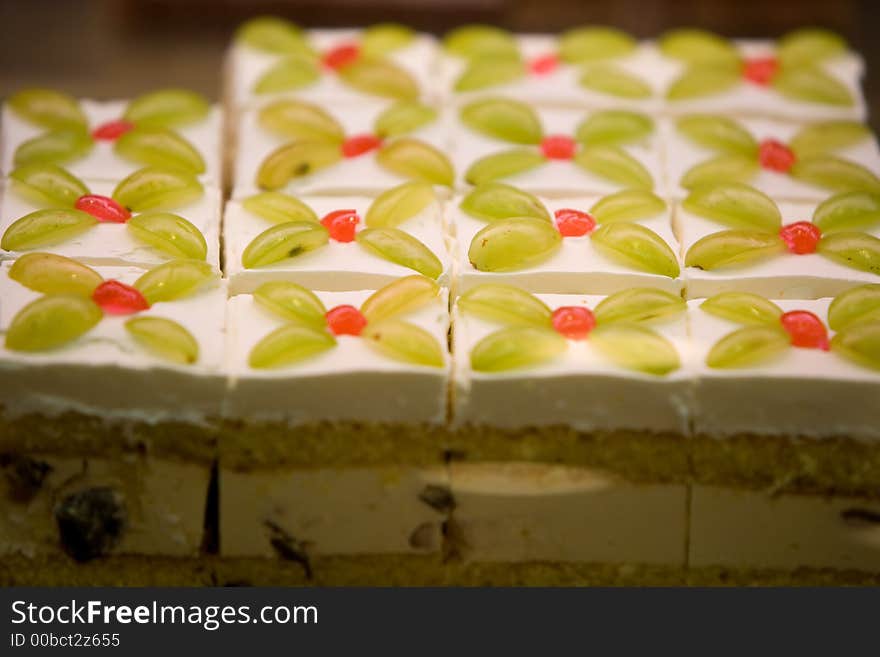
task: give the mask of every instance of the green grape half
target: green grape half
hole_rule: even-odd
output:
[[[487,98],[468,103],[460,110],[460,118],[463,124],[475,131],[486,136],[512,143],[527,145],[539,144],[543,136],[543,130],[539,116],[530,106],[524,103],[502,98]]]
[[[270,94],[301,89],[317,82],[322,75],[317,60],[313,55],[301,54],[291,54],[276,63],[258,78],[254,84],[254,92],[258,94]]]
[[[454,90],[458,92],[476,91],[511,83],[523,77],[526,73],[525,65],[521,60],[507,56],[494,57],[489,56],[476,60],[471,60],[454,85]]]
[[[770,197],[754,188],[741,183],[728,183],[701,187],[692,191],[683,202],[682,206],[687,211],[732,228],[750,228],[776,232],[780,229],[782,222],[780,210]]]
[[[641,224],[629,222],[619,222],[600,226],[591,235],[591,240],[596,249],[606,257],[627,267],[654,274],[674,278],[680,274],[680,267],[673,251],[661,237]]]
[[[427,182],[433,184],[451,187],[454,181],[454,171],[451,163],[445,154],[433,146],[419,140],[408,138],[399,138],[384,146],[377,152],[376,159],[381,166],[394,173],[405,178]]]
[[[154,317],[136,317],[126,321],[124,325],[126,329],[138,343],[150,352],[161,358],[177,364],[188,365],[195,363],[199,357],[199,346],[197,341],[190,331],[177,322],[166,318]]]
[[[97,219],[91,215],[75,209],[48,209],[33,212],[18,219],[7,228],[0,240],[0,248],[9,251],[17,251],[28,250],[62,243],[88,230],[97,223]]]
[[[437,110],[417,101],[404,101],[396,102],[378,116],[374,125],[374,130],[377,136],[384,139],[402,136],[413,132],[435,121],[438,115]]]
[[[631,323],[640,323],[669,318],[685,311],[687,306],[684,300],[678,295],[660,289],[646,288],[631,288],[612,294],[601,301],[594,309],[594,314],[597,324],[601,326],[622,322]]]
[[[374,322],[369,322],[361,334],[361,338],[371,347],[385,356],[395,360],[407,363],[432,367],[443,367],[445,363],[443,351],[437,339],[427,331],[413,324],[392,318]]]
[[[783,310],[774,303],[759,295],[745,292],[725,292],[710,297],[700,305],[701,309],[709,314],[741,324],[752,325],[778,326]]]
[[[78,129],[56,129],[30,139],[20,144],[16,149],[13,163],[17,167],[29,164],[42,163],[64,163],[81,158],[88,154],[95,143],[87,131]]]
[[[585,66],[579,77],[580,86],[589,90],[625,99],[636,100],[648,99],[654,94],[651,86],[641,78],[619,67],[607,64]]]
[[[458,298],[457,305],[463,312],[491,321],[511,325],[529,326],[547,328],[551,326],[552,311],[545,303],[532,294],[511,285],[487,283],[473,287]]]
[[[372,95],[400,100],[416,100],[420,94],[419,86],[415,80],[406,70],[387,59],[362,56],[352,64],[344,67],[338,71],[338,75],[345,83],[359,91]]]
[[[560,58],[567,63],[574,64],[589,62],[621,57],[630,54],[635,50],[637,43],[633,37],[619,29],[601,26],[586,26],[567,30],[560,35],[558,42],[558,50]]]
[[[87,128],[88,120],[77,99],[67,94],[49,89],[41,88],[32,88],[22,90],[14,94],[6,101],[15,113],[34,124],[47,129],[76,129],[83,130]]]
[[[242,266],[248,269],[267,266],[321,247],[329,243],[329,234],[327,230],[322,224],[308,220],[295,220],[273,225],[255,237],[244,250],[242,256]]]
[[[746,183],[752,180],[759,172],[759,163],[756,157],[736,154],[724,154],[697,164],[686,171],[680,182],[681,186],[689,190],[720,184],[728,183],[732,181]]]
[[[210,108],[208,101],[201,95],[190,90],[169,88],[156,91],[140,96],[131,101],[125,111],[123,118],[134,123],[138,127],[172,127],[200,121],[208,115]]]
[[[404,25],[393,23],[380,23],[368,27],[363,30],[360,41],[361,52],[368,57],[380,57],[405,47],[413,42],[417,34],[410,28]]]
[[[17,167],[9,175],[17,192],[35,202],[42,204],[47,203],[54,207],[72,208],[80,197],[90,193],[88,187],[81,181],[59,166],[50,163],[36,162]]]
[[[663,55],[695,65],[721,64],[731,66],[739,62],[739,54],[734,46],[727,40],[713,33],[703,30],[691,28],[681,28],[663,34],[659,40],[659,46]]]
[[[634,189],[627,189],[604,197],[595,203],[590,209],[590,213],[599,224],[609,224],[617,222],[627,222],[650,218],[658,215],[666,211],[667,206],[665,201],[650,191]]]
[[[465,174],[466,181],[473,185],[480,185],[526,172],[543,165],[547,162],[542,154],[536,151],[527,149],[517,149],[493,154],[483,157],[472,164]]]
[[[817,252],[830,259],[849,267],[874,274],[880,275],[880,239],[864,233],[856,232],[835,232],[822,238],[819,242]]]
[[[93,328],[104,317],[100,307],[89,298],[75,295],[46,295],[33,301],[21,309],[13,318],[6,333],[5,344],[6,348],[13,351],[36,352],[46,351],[58,348],[73,341]]]
[[[726,154],[736,154],[752,158],[756,158],[758,151],[758,143],[748,130],[735,120],[729,117],[701,114],[694,114],[682,117],[676,123],[677,129],[691,140],[701,146]]]
[[[598,325],[590,334],[590,344],[611,361],[623,368],[661,377],[680,368],[680,359],[676,348],[669,340],[649,328],[637,324],[621,323],[614,323],[606,326]]]
[[[813,102],[831,106],[850,107],[855,103],[851,92],[845,85],[819,68],[811,65],[800,65],[798,66],[782,66],[777,74],[773,77],[772,85],[781,95],[798,100]]]
[[[819,28],[801,28],[785,34],[779,41],[777,49],[777,56],[784,66],[793,66],[816,63],[845,53],[847,49],[846,41],[838,35],[828,30]]]
[[[297,139],[326,141],[339,144],[345,139],[344,129],[332,115],[316,105],[301,101],[285,99],[273,102],[260,109],[258,116],[258,121],[261,127],[273,133],[286,138]]]
[[[261,284],[254,292],[253,297],[256,303],[284,320],[307,326],[322,331],[326,326],[326,309],[323,303],[313,292],[302,286],[288,281],[272,281]]]
[[[440,286],[433,280],[423,275],[411,275],[396,280],[378,290],[365,300],[361,307],[361,312],[369,322],[376,322],[412,312],[422,307],[437,298],[440,292]]]
[[[235,37],[236,41],[266,52],[277,54],[302,53],[312,53],[304,32],[296,25],[287,20],[271,16],[258,16],[247,21],[238,28]]]
[[[786,245],[776,233],[751,230],[727,230],[705,236],[692,245],[685,256],[685,265],[709,271],[726,267],[738,266],[784,253]]]
[[[667,99],[675,101],[689,100],[722,93],[729,91],[740,84],[740,75],[738,66],[694,66],[686,71],[668,87],[666,94]]]
[[[880,193],[880,179],[871,171],[862,165],[830,155],[824,154],[797,160],[789,171],[790,175],[801,181],[837,192],[852,191],[866,191],[874,193]]]
[[[416,180],[408,182],[385,191],[373,201],[367,211],[365,218],[365,225],[370,228],[395,227],[419,214],[432,204],[437,202],[437,196],[433,187],[430,183]]]
[[[271,153],[261,164],[256,177],[256,183],[262,189],[271,191],[284,187],[291,179],[308,175],[337,163],[342,157],[339,145],[335,143],[326,141],[313,139],[309,140],[304,139],[283,145]]]
[[[150,212],[133,216],[126,223],[127,229],[136,239],[153,247],[172,257],[202,260],[207,259],[207,242],[200,230],[188,220],[176,214],[160,212]]]
[[[515,39],[511,33],[495,26],[475,24],[461,26],[451,31],[443,37],[443,46],[447,53],[469,59],[479,59],[491,56],[505,56],[519,59],[519,51]]]
[[[649,190],[653,189],[654,181],[649,171],[635,158],[620,147],[608,145],[595,145],[585,147],[575,154],[573,161],[579,166],[596,176],[625,187]]]
[[[90,297],[97,286],[103,282],[103,277],[91,268],[73,259],[50,253],[28,253],[17,258],[8,270],[8,277],[30,289],[43,294],[60,294]]]
[[[142,165],[179,169],[196,175],[204,173],[206,169],[204,160],[198,150],[188,141],[173,131],[162,127],[138,127],[124,134],[117,139],[114,145],[115,152],[124,158]]]
[[[787,332],[779,325],[774,326],[764,325],[753,325],[741,328],[725,336],[714,345],[708,354],[706,362],[709,367],[718,369],[739,368],[759,365],[771,360],[788,349],[791,343],[791,339]]]
[[[499,330],[485,337],[476,344],[471,351],[470,359],[472,370],[479,372],[498,372],[533,367],[547,362],[557,357],[567,349],[567,340],[550,328],[541,328],[526,326],[516,326]]]
[[[857,364],[876,370],[880,370],[880,323],[862,322],[842,330],[832,337],[831,342],[832,351]]]
[[[641,141],[650,136],[654,130],[654,121],[646,115],[637,112],[621,110],[607,110],[594,113],[579,125],[575,132],[575,140],[587,146],[598,145],[619,145]]]
[[[852,326],[865,322],[880,323],[880,284],[868,284],[849,289],[834,298],[828,309],[828,323],[830,328],[835,331],[841,331]]]
[[[249,366],[256,369],[271,369],[283,367],[295,364],[324,352],[336,346],[336,339],[329,332],[298,324],[287,324],[277,329],[265,337],[253,347],[249,355]]]
[[[419,240],[402,230],[389,227],[381,228],[368,228],[356,233],[356,242],[380,257],[418,272],[432,279],[438,278],[443,273],[443,265],[434,253]]]
[[[539,199],[533,195],[510,185],[498,182],[489,182],[477,186],[462,199],[459,206],[469,216],[488,222],[515,217],[530,217],[552,221],[549,211]]]
[[[857,231],[874,229],[880,222],[880,194],[861,191],[856,191],[837,194],[822,202],[814,212],[812,222],[825,234],[842,231]]]
[[[473,237],[468,252],[469,260],[476,270],[496,272],[524,269],[534,266],[548,259],[560,248],[562,239],[559,233],[551,223],[544,220],[530,217],[518,217],[490,223]]]
[[[855,121],[837,120],[812,123],[799,130],[791,140],[789,146],[799,159],[828,153],[855,145],[871,137],[871,131],[865,124]]]
[[[136,171],[121,181],[116,187],[112,196],[119,203],[133,212],[141,212],[149,210],[165,210],[184,206],[200,199],[204,192],[203,186],[194,175],[183,171],[150,167],[146,167]]]
[[[207,262],[196,260],[181,260],[168,261],[149,270],[135,280],[134,287],[139,290],[151,305],[161,302],[173,301],[190,296],[198,291],[209,282],[218,278],[218,274]]]
[[[291,221],[308,221],[319,222],[319,218],[312,208],[298,199],[286,194],[278,192],[262,192],[249,197],[243,200],[242,205],[245,209],[273,223],[283,223]]]

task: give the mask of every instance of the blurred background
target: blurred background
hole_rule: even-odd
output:
[[[438,34],[459,24],[474,21],[487,22],[518,31],[555,31],[588,23],[613,25],[640,37],[650,37],[675,26],[699,26],[727,36],[775,37],[797,26],[819,25],[842,33],[869,63],[866,84],[874,129],[880,128],[876,109],[880,104],[880,2],[874,0],[297,0],[0,0],[0,94],[5,95],[24,85],[44,85],[63,89],[79,96],[103,98],[130,96],[152,88],[172,85],[192,88],[215,98],[220,95],[221,57],[236,25],[254,14],[271,13],[288,17],[304,26],[349,26],[396,20]]]

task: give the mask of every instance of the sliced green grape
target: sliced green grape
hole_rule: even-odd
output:
[[[666,375],[680,367],[680,360],[677,350],[669,340],[649,328],[637,324],[616,323],[609,325],[596,327],[590,334],[590,344],[615,364],[626,369],[658,376]]]
[[[515,217],[531,217],[548,221],[552,221],[549,211],[540,200],[531,194],[509,185],[496,182],[480,184],[464,197],[459,206],[464,212],[473,217],[488,222]]]
[[[524,63],[518,59],[505,56],[497,57],[488,56],[477,60],[471,60],[466,68],[454,83],[454,90],[460,92],[475,91],[510,83],[520,79],[525,75],[526,71]]]
[[[727,154],[736,154],[753,158],[757,157],[758,143],[748,130],[735,120],[728,117],[700,114],[682,116],[677,122],[677,129],[693,141],[701,146]]]
[[[715,316],[741,324],[750,325],[765,325],[778,327],[783,310],[774,303],[759,295],[742,292],[724,292],[709,298],[699,306],[702,310]]]
[[[261,189],[272,190],[284,187],[291,179],[305,176],[337,163],[342,157],[341,150],[338,144],[321,140],[301,140],[286,144],[273,151],[261,164],[256,177],[257,184]]]
[[[835,331],[841,331],[852,326],[865,322],[880,322],[880,284],[870,284],[856,287],[846,291],[834,298],[828,309],[828,323],[830,328]]]
[[[435,121],[438,115],[435,109],[416,101],[398,101],[382,112],[375,121],[374,129],[377,136],[383,138],[399,137],[413,132]]]
[[[880,195],[861,191],[836,194],[820,204],[814,212],[812,222],[819,227],[823,234],[841,231],[866,230],[871,229],[880,224]]]
[[[693,166],[683,175],[680,183],[683,188],[691,190],[701,187],[727,183],[732,181],[746,183],[753,179],[759,171],[759,164],[756,157],[736,154],[724,154],[710,159]]]
[[[727,183],[693,190],[683,202],[684,210],[732,228],[754,228],[770,231],[778,231],[782,223],[781,213],[773,200],[765,194],[750,186],[739,183]]]
[[[291,100],[279,100],[267,105],[259,111],[258,120],[261,127],[280,136],[296,139],[321,140],[341,144],[345,137],[344,129],[335,118],[320,107],[306,102]]]
[[[665,318],[684,312],[687,307],[685,301],[678,295],[663,290],[645,287],[646,288],[631,288],[612,294],[601,301],[594,309],[594,315],[598,325],[603,326],[619,322],[636,323],[647,322]]]
[[[659,43],[660,50],[666,56],[681,60],[693,65],[722,64],[730,65],[738,63],[740,58],[736,49],[729,41],[715,34],[702,30],[690,28],[684,28],[671,31],[661,36]]]
[[[654,121],[644,114],[622,110],[607,110],[594,113],[579,125],[575,133],[575,139],[586,146],[599,145],[620,145],[640,141],[651,135],[654,130]]]
[[[362,332],[361,337],[370,346],[385,356],[398,361],[431,367],[443,367],[445,363],[443,351],[437,339],[426,330],[410,323],[395,319],[385,319],[377,322],[369,322]]]
[[[401,138],[393,141],[380,149],[375,157],[379,164],[390,171],[405,178],[423,181],[433,184],[451,187],[454,181],[454,171],[451,163],[445,154],[433,146],[419,140],[408,138]]]
[[[270,369],[283,367],[297,363],[324,352],[336,346],[336,339],[327,331],[297,324],[287,324],[267,335],[254,346],[249,355],[249,366],[256,369]]]
[[[70,258],[48,253],[31,253],[23,255],[14,261],[8,272],[9,278],[32,290],[44,294],[63,294],[90,297],[97,286],[103,282],[102,276],[89,267]]]
[[[285,57],[273,65],[260,76],[254,84],[253,91],[258,94],[270,94],[301,89],[317,82],[322,75],[316,58],[312,55],[300,54],[293,54]]]
[[[78,338],[94,327],[103,317],[102,309],[89,298],[73,295],[48,295],[39,298],[23,307],[13,318],[6,333],[5,344],[6,348],[14,351],[35,352],[46,351],[58,348]]]
[[[319,218],[313,209],[298,199],[286,194],[278,192],[262,192],[244,199],[241,204],[245,209],[273,223],[284,223],[290,221],[311,221],[318,222]]]
[[[90,152],[94,143],[87,131],[76,129],[58,129],[50,131],[21,143],[17,148],[14,155],[14,165],[18,167],[29,164],[38,163],[62,163],[81,158]]]
[[[871,130],[865,125],[856,121],[837,120],[813,123],[803,128],[794,135],[789,145],[799,159],[820,155],[849,147],[859,143],[871,137]]]
[[[123,118],[134,123],[139,127],[168,127],[177,126],[202,120],[208,115],[210,108],[208,101],[201,95],[192,91],[183,89],[164,89],[139,96],[130,102],[124,113]]]
[[[132,211],[139,212],[148,210],[173,209],[197,201],[204,193],[203,186],[195,176],[183,171],[162,169],[157,167],[145,167],[131,174],[117,185],[112,196],[120,204]]]
[[[568,63],[575,64],[625,56],[635,50],[637,42],[632,36],[615,28],[599,26],[588,26],[570,29],[562,33],[559,38],[558,49],[560,58]]]
[[[245,249],[242,255],[242,266],[248,269],[270,265],[315,249],[325,245],[329,242],[329,235],[327,230],[322,224],[308,220],[295,220],[273,225],[255,237]]]
[[[591,235],[592,242],[599,252],[610,259],[625,266],[650,273],[675,278],[680,274],[680,269],[676,256],[667,243],[654,232],[638,223],[626,222],[619,222],[600,226]]]
[[[9,175],[15,185],[16,191],[38,203],[48,203],[54,206],[65,207],[73,207],[77,200],[82,196],[90,193],[85,184],[62,168],[56,165],[42,162],[22,165],[13,170]]]
[[[160,127],[141,127],[130,131],[119,137],[114,144],[114,151],[125,158],[143,165],[180,169],[193,174],[201,174],[205,172],[205,163],[200,153],[190,142],[171,130]]]
[[[463,312],[488,320],[505,324],[549,328],[551,324],[552,311],[545,303],[532,294],[511,285],[487,283],[473,287],[458,298],[457,305]]]
[[[420,91],[417,83],[407,71],[389,60],[378,58],[360,57],[357,61],[339,70],[337,75],[350,86],[362,92],[378,96],[403,100],[414,100],[418,98]]]
[[[854,98],[847,86],[820,69],[812,66],[783,66],[773,78],[772,85],[780,94],[797,100],[801,100],[836,106],[847,107],[854,105]]]
[[[828,30],[817,28],[803,28],[785,34],[779,41],[777,55],[784,66],[794,66],[819,62],[844,53],[848,50],[846,41],[838,35]]]
[[[785,351],[790,347],[791,339],[787,332],[779,325],[775,326],[763,325],[753,325],[738,329],[720,339],[712,348],[707,356],[706,362],[709,367],[719,369],[739,368],[759,365],[772,359]]]
[[[475,131],[490,137],[517,144],[534,145],[540,143],[543,136],[543,130],[540,119],[535,111],[528,104],[499,98],[488,98],[469,103],[461,108],[460,115],[461,122]]]
[[[218,278],[218,274],[210,265],[203,261],[193,260],[173,260],[148,270],[135,281],[134,287],[139,290],[151,305],[156,303],[176,300],[184,298],[193,294],[210,281]]]
[[[199,346],[197,341],[190,331],[177,322],[169,319],[157,317],[136,317],[126,321],[124,325],[126,329],[136,341],[156,356],[177,364],[188,365],[197,362],[199,355]]]
[[[873,323],[863,322],[850,326],[833,336],[831,340],[831,348],[834,352],[855,363],[876,370],[880,370],[880,323]]]
[[[437,197],[432,185],[426,182],[418,181],[411,181],[388,190],[379,195],[372,203],[367,211],[365,218],[365,225],[370,228],[387,227],[395,227],[417,215],[430,205],[437,202]]]
[[[654,183],[651,174],[641,163],[623,149],[616,146],[604,145],[595,145],[584,148],[574,156],[573,161],[579,166],[595,175],[625,187],[652,190]]]
[[[207,259],[207,243],[201,231],[189,221],[178,215],[170,213],[150,212],[133,216],[126,223],[128,231],[137,239],[173,257],[203,260]]]
[[[249,20],[239,27],[235,36],[235,40],[257,49],[276,54],[303,53],[303,54],[312,52],[305,35],[299,27],[289,21],[280,18],[269,16],[260,16]]]
[[[383,56],[409,45],[415,38],[415,32],[407,26],[391,23],[383,23],[370,26],[363,30],[360,41],[361,52],[364,56],[373,57]]]
[[[478,59],[490,56],[507,56],[513,58],[519,58],[519,52],[514,38],[510,33],[495,26],[483,25],[465,25],[446,34],[443,39],[444,49],[450,54],[470,59]]]
[[[294,283],[285,281],[272,281],[261,284],[254,292],[253,297],[256,303],[283,319],[320,330],[326,328],[326,309],[322,301],[311,291],[304,287]]]
[[[7,102],[15,113],[34,124],[49,129],[73,129],[86,130],[88,120],[77,99],[67,94],[49,89],[41,88],[31,88],[22,90],[12,95]]]
[[[438,297],[441,289],[436,282],[425,276],[417,275],[411,275],[396,280],[378,290],[365,300],[360,309],[369,322],[375,322],[415,311]]]
[[[545,158],[539,152],[526,149],[516,149],[486,156],[478,160],[471,165],[465,174],[466,181],[473,185],[480,185],[528,171],[545,164]]]
[[[0,241],[0,248],[9,251],[16,251],[27,250],[62,243],[86,231],[97,223],[97,219],[91,215],[75,209],[47,209],[33,212],[18,219],[7,228]]]
[[[551,222],[530,217],[520,217],[493,222],[482,229],[472,238],[468,253],[469,261],[477,269],[483,271],[509,271],[526,268],[539,264],[553,255],[561,246],[561,236]]]
[[[723,66],[694,66],[687,70],[667,88],[667,98],[671,100],[685,100],[723,93],[737,86],[740,82],[739,68]]]
[[[666,202],[648,190],[628,189],[603,197],[590,208],[590,213],[599,224],[609,224],[617,222],[627,222],[650,218],[665,212],[667,207]]]
[[[502,329],[485,337],[474,346],[470,355],[472,369],[479,372],[499,372],[536,366],[554,359],[567,349],[567,340],[551,328],[542,328],[518,326]]]
[[[579,84],[586,89],[621,98],[636,100],[650,98],[653,93],[652,87],[641,78],[619,67],[607,64],[602,65],[591,65],[584,68],[579,76]]]
[[[356,236],[357,243],[385,259],[418,272],[432,279],[438,278],[443,273],[443,266],[439,259],[422,242],[400,229],[388,227],[381,228],[368,228],[358,232]]]
[[[849,191],[866,191],[880,194],[880,179],[871,171],[862,165],[830,155],[824,154],[797,160],[789,171],[790,175],[801,181],[838,192]]]
[[[864,233],[856,232],[835,232],[822,238],[819,242],[817,252],[830,259],[849,267],[875,274],[880,275],[880,239]]]
[[[692,245],[685,256],[685,266],[699,268],[707,271],[727,267],[742,265],[783,253],[785,249],[784,243],[777,234],[761,231],[740,229],[723,231],[705,236]]]

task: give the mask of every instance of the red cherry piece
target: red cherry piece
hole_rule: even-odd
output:
[[[590,214],[574,209],[565,208],[556,210],[554,214],[558,231],[564,237],[579,237],[590,233],[596,228],[596,221]]]
[[[356,211],[351,209],[333,211],[329,213],[321,219],[321,224],[326,227],[331,238],[338,242],[352,242],[355,238],[356,226],[360,222],[360,218]]]
[[[759,58],[748,59],[743,63],[742,74],[745,79],[755,84],[762,86],[768,86],[779,69],[779,63],[777,59],[773,57],[763,57]]]
[[[333,48],[325,52],[322,57],[322,63],[327,67],[331,69],[338,70],[355,62],[360,55],[360,48],[358,44],[351,43],[341,45]]]
[[[382,145],[382,140],[377,136],[370,134],[363,134],[350,137],[344,140],[341,146],[341,151],[344,157],[349,158],[356,157],[378,148]]]
[[[531,74],[538,76],[546,75],[551,73],[559,67],[559,59],[557,55],[552,53],[546,55],[540,56],[533,59],[528,63],[528,67]]]
[[[106,196],[89,194],[81,196],[75,203],[75,208],[93,216],[102,222],[125,223],[131,216],[131,212],[112,198]]]
[[[765,139],[760,143],[759,150],[759,160],[760,164],[763,168],[783,173],[787,173],[795,163],[796,157],[793,151],[785,144],[777,140],[771,139]]]
[[[131,314],[148,309],[150,305],[141,292],[135,288],[115,280],[107,280],[100,284],[94,291],[92,295],[93,301],[102,308],[105,313],[115,315],[124,315]]]
[[[99,126],[92,131],[92,137],[97,140],[108,141],[114,141],[135,127],[134,123],[123,119],[120,119],[107,122]]]
[[[543,138],[540,147],[545,158],[549,159],[568,160],[572,159],[575,153],[577,145],[575,141],[569,137],[564,135],[554,135]]]
[[[815,349],[829,350],[830,347],[826,328],[820,319],[814,313],[803,310],[785,312],[781,317],[782,326],[790,335],[792,345],[796,347]]]
[[[556,309],[552,314],[552,324],[555,330],[563,336],[569,339],[576,340],[584,340],[595,326],[596,322],[593,312],[587,308],[582,306],[564,306]]]
[[[784,241],[789,252],[800,255],[809,254],[814,253],[822,236],[821,231],[815,224],[807,221],[800,221],[783,226],[780,230],[780,236]]]
[[[356,307],[349,305],[341,305],[333,308],[326,312],[325,316],[328,327],[333,334],[338,335],[346,335],[359,336],[366,325],[367,321],[363,314]]]

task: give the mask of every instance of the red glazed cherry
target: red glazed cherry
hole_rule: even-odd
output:
[[[351,158],[359,156],[370,151],[378,148],[382,145],[382,141],[379,137],[369,134],[351,136],[344,140],[341,146],[341,150],[344,157]]]
[[[529,70],[533,75],[542,76],[553,72],[559,66],[559,57],[555,54],[547,54],[531,60],[528,65]]]
[[[822,236],[820,229],[813,223],[805,221],[800,221],[783,226],[780,230],[780,236],[785,243],[788,250],[792,253],[800,255],[814,253]]]
[[[793,166],[796,158],[794,152],[785,144],[777,140],[771,139],[765,139],[760,143],[759,150],[759,160],[760,164],[763,168],[783,173],[787,173]]]
[[[132,314],[147,309],[151,306],[141,292],[135,288],[115,280],[107,280],[99,285],[92,294],[92,299],[106,313],[114,315],[123,315]]]
[[[344,44],[329,50],[323,54],[322,61],[325,66],[332,69],[337,70],[354,63],[360,55],[360,47],[356,44]]]
[[[353,306],[349,305],[341,305],[333,308],[326,312],[325,316],[328,327],[333,334],[338,335],[346,335],[359,336],[366,325],[367,321],[361,312]]]
[[[132,122],[122,119],[107,122],[94,129],[92,133],[92,137],[97,140],[110,141],[114,141],[136,127]]]
[[[596,321],[593,312],[586,307],[578,306],[564,306],[556,309],[552,314],[552,324],[555,330],[566,338],[576,340],[581,340],[586,339],[591,330],[595,327]]]
[[[93,216],[101,222],[125,223],[131,217],[131,213],[112,198],[99,195],[85,195],[76,200],[75,208]]]
[[[573,158],[577,145],[575,141],[569,137],[564,135],[553,135],[544,138],[541,143],[541,149],[544,156],[548,159],[569,160]]]
[[[753,83],[762,86],[768,86],[779,69],[779,64],[777,59],[773,57],[763,57],[746,60],[743,64],[742,74],[744,78]]]
[[[560,234],[564,237],[576,237],[585,235],[591,233],[595,228],[596,224],[595,220],[590,214],[573,209],[566,208],[555,211],[554,215],[556,219],[557,228]]]
[[[321,224],[326,227],[331,238],[338,242],[352,242],[355,238],[356,227],[360,220],[360,218],[356,211],[352,209],[347,209],[330,212],[321,219]]]
[[[826,328],[819,318],[811,312],[803,310],[797,310],[784,313],[781,317],[782,326],[790,335],[792,345],[797,347],[826,350],[830,349]]]

